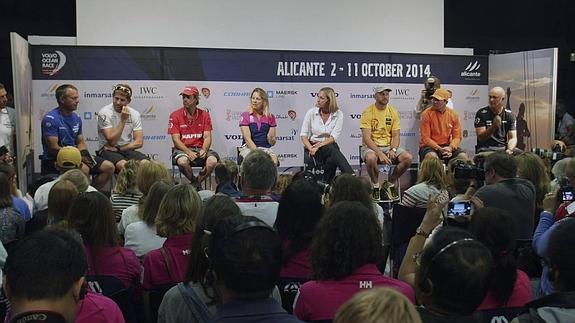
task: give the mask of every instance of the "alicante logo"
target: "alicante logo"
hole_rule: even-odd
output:
[[[156,118],[155,110],[156,110],[155,106],[153,105],[150,106],[142,111],[140,111],[141,119],[144,120],[155,120]]]
[[[481,74],[479,71],[481,64],[477,61],[473,62],[470,62],[465,69],[461,72],[461,76],[464,77],[476,78],[481,76]]]
[[[66,62],[66,58],[65,54],[57,50],[53,52],[41,53],[41,66],[42,74],[52,76],[62,69]]]
[[[477,88],[470,90],[468,97],[467,95],[465,98],[467,100],[479,100],[480,98],[480,90]]]
[[[58,83],[55,83],[51,85],[41,94],[41,97],[52,97],[55,95],[55,91],[59,85]]]

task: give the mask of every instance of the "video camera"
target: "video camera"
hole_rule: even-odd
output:
[[[424,91],[425,99],[429,101],[436,90],[436,89],[440,87],[439,82],[436,82],[436,78],[432,77],[428,77],[424,83]]]
[[[464,165],[460,165],[455,167],[454,170],[454,178],[459,179],[474,179],[478,181],[484,181],[485,179],[485,173],[484,169],[472,165],[466,164]]]

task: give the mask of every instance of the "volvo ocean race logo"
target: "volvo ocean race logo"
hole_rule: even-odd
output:
[[[55,75],[58,71],[62,69],[66,62],[66,58],[65,54],[58,50],[53,52],[43,53],[41,54],[41,58],[42,74],[46,75],[51,76]]]

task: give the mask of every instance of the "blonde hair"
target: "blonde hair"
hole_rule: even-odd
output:
[[[49,192],[48,197],[48,223],[52,223],[61,221],[66,219],[71,202],[78,196],[79,192],[75,184],[69,180],[65,179],[61,179],[53,185]]]
[[[534,153],[529,152],[525,152],[517,156],[516,155],[517,167],[517,176],[528,180],[535,186],[536,192],[536,206],[541,208],[544,197],[550,190],[550,181],[548,173],[542,159]]]
[[[280,174],[277,180],[275,185],[272,190],[273,193],[280,194],[280,196],[289,185],[292,182],[293,176],[292,174]]]
[[[194,233],[197,218],[202,213],[203,203],[197,191],[189,184],[175,186],[169,189],[160,204],[155,222],[158,236],[167,237]]]
[[[424,182],[430,185],[432,185],[440,189],[447,189],[447,184],[445,171],[443,163],[440,159],[436,158],[425,158],[420,166],[417,182],[418,184]]]
[[[319,96],[319,92],[324,92],[329,101],[329,105],[328,105],[330,114],[331,113],[335,113],[339,110],[336,99],[336,95],[334,89],[330,87],[324,87],[319,90],[318,94]]]
[[[422,323],[421,319],[413,304],[402,294],[390,288],[375,288],[358,293],[340,307],[335,316],[333,323]]]
[[[254,93],[258,93],[260,96],[263,102],[263,115],[268,116],[270,115],[269,106],[269,99],[266,91],[261,88],[255,88],[252,92],[250,96],[250,103],[248,107],[248,111],[250,114],[254,112],[251,103],[251,99]]]
[[[116,183],[112,193],[120,194],[120,195],[128,193],[137,193],[138,189],[136,185],[136,177],[140,164],[139,160],[129,160],[124,164],[124,168],[119,172]]]
[[[67,171],[62,175],[61,179],[64,180],[64,179],[70,181],[77,189],[79,193],[84,192],[88,189],[89,185],[89,180],[88,178],[81,170],[77,169],[74,169]]]
[[[167,168],[163,165],[153,161],[151,161],[140,165],[137,172],[136,179],[136,184],[140,192],[145,196],[148,192],[152,185],[156,182],[164,179],[169,180],[170,176]]]

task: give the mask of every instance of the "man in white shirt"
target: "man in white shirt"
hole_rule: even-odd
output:
[[[98,132],[100,144],[100,156],[114,164],[118,173],[123,168],[126,160],[134,159],[137,160],[148,160],[147,156],[135,149],[143,148],[143,132],[141,119],[138,111],[128,106],[131,101],[132,93],[132,89],[127,84],[119,84],[113,87],[113,103],[103,107],[98,113]]]

